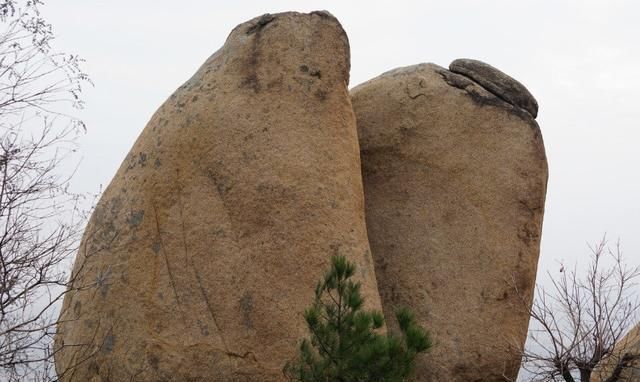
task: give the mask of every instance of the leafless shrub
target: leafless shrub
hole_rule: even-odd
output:
[[[533,304],[529,310],[532,319],[527,348],[521,350],[523,358],[523,367],[533,381],[590,382],[594,374],[594,370],[599,364],[608,363],[614,365],[601,380],[608,382],[621,381],[620,374],[626,368],[632,367],[633,361],[640,358],[638,354],[626,353],[624,349],[616,345],[637,321],[640,302],[634,289],[640,273],[640,268],[627,265],[624,261],[619,242],[611,249],[604,237],[598,244],[590,246],[591,254],[586,271],[582,277],[576,267],[567,270],[561,263],[558,278],[548,273],[551,280],[550,288],[539,286]]]
[[[85,218],[80,209],[83,196],[69,190],[69,181],[73,173],[63,174],[63,164],[75,150],[75,140],[85,127],[81,121],[68,113],[83,106],[80,98],[81,86],[90,80],[80,68],[81,61],[77,56],[54,52],[51,46],[53,38],[52,26],[40,16],[41,0],[0,0],[0,19],[4,31],[0,33],[0,327],[0,380],[15,381],[42,381],[54,378],[51,342],[59,304],[66,290],[68,262],[76,250]]]

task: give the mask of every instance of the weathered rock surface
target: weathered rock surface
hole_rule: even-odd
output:
[[[640,341],[640,324],[639,324],[629,332],[615,347],[612,356],[604,361],[594,372],[593,382],[604,382],[616,372],[616,368],[623,365],[619,377],[619,382],[631,382],[640,381],[640,357]],[[633,359],[625,358],[626,354],[635,358]]]
[[[357,131],[347,89],[350,62],[348,40],[338,21],[327,12],[267,14],[236,27],[220,50],[210,57],[191,79],[181,87],[154,114],[103,195],[86,230],[74,270],[76,287],[88,286],[66,295],[56,344],[62,351],[56,356],[56,366],[65,381],[282,381],[282,365],[296,353],[298,341],[308,335],[301,312],[312,302],[314,288],[334,253],[344,254],[357,264],[368,308],[381,309],[366,233]]]
[[[503,100],[528,112],[535,118],[537,117],[538,107],[537,101],[525,87],[516,80],[488,64],[477,60],[467,59],[457,59],[452,62],[449,67],[450,71],[468,77],[476,82],[484,88]]]
[[[390,71],[351,90],[352,102],[357,119],[363,169],[367,228],[385,315],[393,328],[393,311],[406,305],[415,311],[419,321],[431,332],[436,345],[430,355],[420,358],[417,371],[417,381],[504,381],[503,374],[515,378],[520,360],[508,351],[508,343],[524,343],[529,319],[513,286],[517,286],[525,298],[530,300],[535,279],[547,181],[547,164],[540,129],[531,114],[497,97],[469,78],[431,64],[423,64]]]

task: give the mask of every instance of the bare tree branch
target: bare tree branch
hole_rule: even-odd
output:
[[[91,82],[81,68],[82,60],[77,56],[54,51],[52,47],[54,36],[51,26],[40,15],[41,0],[0,0],[0,19],[3,30],[0,37],[0,380],[13,381],[44,381],[56,379],[52,361],[52,338],[62,297],[67,290],[69,261],[76,251],[86,215],[82,210],[84,196],[70,191],[69,182],[74,172],[64,174],[61,167],[76,149],[75,143],[77,136],[86,129],[82,121],[69,114],[75,109],[84,107],[80,95],[83,85]]]
[[[527,299],[522,298],[523,304],[529,312],[532,322],[529,337],[530,342],[527,348],[520,350],[523,362],[523,369],[532,375],[532,381],[574,381],[589,382],[597,366],[603,362],[614,360],[616,365],[607,377],[606,382],[618,382],[622,371],[631,365],[638,356],[633,354],[620,354],[624,350],[616,348],[616,345],[637,321],[640,303],[637,295],[633,293],[640,275],[640,267],[631,267],[625,264],[619,242],[611,249],[607,244],[606,236],[595,245],[589,247],[591,252],[590,262],[584,276],[580,277],[576,266],[568,271],[562,263],[559,278],[549,274],[551,285],[549,289],[538,285],[536,298],[529,309],[525,303]]]

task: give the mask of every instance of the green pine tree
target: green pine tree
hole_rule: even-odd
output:
[[[314,304],[305,311],[304,315],[311,337],[302,341],[298,357],[285,365],[284,372],[290,381],[310,382],[405,382],[414,369],[416,356],[420,353],[426,352],[431,346],[428,333],[417,324],[412,313],[406,309],[399,310],[396,314],[401,332],[400,336],[379,333],[384,324],[383,314],[376,311],[362,311],[364,300],[360,293],[360,283],[350,280],[355,271],[355,265],[348,262],[344,256],[334,256],[331,268],[320,281],[316,287]]]

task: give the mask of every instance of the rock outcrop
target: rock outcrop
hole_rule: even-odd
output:
[[[363,169],[367,226],[384,311],[389,326],[393,328],[393,312],[398,307],[407,306],[414,310],[420,323],[431,331],[435,344],[432,352],[418,362],[417,381],[504,381],[503,375],[516,377],[520,359],[508,350],[508,345],[524,343],[529,319],[514,286],[530,302],[535,279],[547,181],[547,163],[540,129],[533,117],[537,111],[537,103],[519,83],[488,65],[468,60],[456,60],[450,71],[432,64],[424,64],[393,70],[358,86],[350,92],[357,121]]]
[[[234,28],[223,47],[160,107],[141,134],[102,197],[88,225],[73,272],[73,287],[66,296],[56,339],[56,366],[64,381],[282,381],[282,365],[297,352],[297,342],[308,334],[301,314],[312,301],[315,284],[328,265],[332,254],[343,254],[356,264],[368,308],[381,309],[366,232],[360,162],[355,120],[347,89],[350,63],[348,38],[337,20],[327,12],[266,14]]]
[[[531,114],[533,118],[537,118],[538,108],[537,101],[523,85],[514,79],[493,67],[481,61],[468,59],[457,59],[452,62],[449,67],[450,71],[468,77],[496,96],[513,105],[522,108]]]
[[[604,360],[594,371],[593,381],[597,382],[606,382],[608,378],[614,375],[618,375],[618,382],[629,382],[640,381],[640,323],[615,345],[613,353],[610,357]]]

